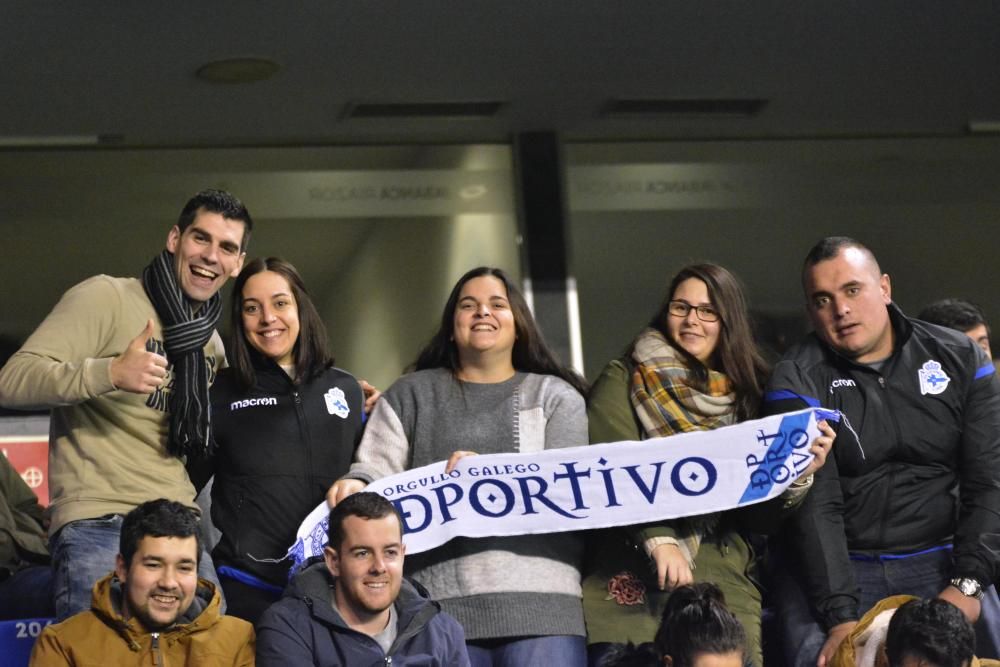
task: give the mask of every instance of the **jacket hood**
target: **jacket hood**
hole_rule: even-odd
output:
[[[123,608],[124,589],[114,572],[96,582],[92,595],[92,612],[106,624],[114,629],[131,644],[136,644],[139,637],[150,633],[137,618],[124,619]],[[206,629],[216,624],[220,620],[221,595],[213,583],[204,579],[199,579],[195,596],[190,606],[178,619],[177,623],[161,633],[186,634]]]

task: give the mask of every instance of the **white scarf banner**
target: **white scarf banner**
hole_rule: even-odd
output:
[[[840,413],[815,407],[707,431],[698,431],[642,441],[628,441],[527,453],[496,454],[464,457],[448,475],[443,461],[377,480],[365,488],[392,500],[403,519],[407,554],[424,552],[459,536],[474,537],[549,533],[630,525],[722,511],[771,499],[782,493],[811,463],[810,445],[819,434],[817,420],[839,421]],[[324,501],[302,522],[289,555],[298,565],[313,556],[321,555],[327,539],[329,509]]]

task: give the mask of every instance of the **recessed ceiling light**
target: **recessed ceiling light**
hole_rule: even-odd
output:
[[[208,63],[200,67],[196,73],[197,77],[210,83],[229,84],[251,83],[265,80],[270,78],[280,70],[280,65],[273,61],[262,58],[231,58]]]
[[[664,116],[697,118],[698,117],[754,117],[767,105],[767,100],[759,99],[677,98],[679,99],[614,99],[607,102],[602,110],[604,115],[610,117],[649,117]]]
[[[978,120],[978,121],[969,121],[967,128],[970,134],[1000,134],[1000,121],[996,120]]]
[[[504,106],[501,101],[454,101],[450,102],[355,102],[347,104],[342,117],[354,119],[382,119],[405,118],[440,119],[483,119],[496,116]]]
[[[97,145],[102,143],[102,137],[98,135],[23,135],[19,136],[9,135],[0,136],[0,148],[18,148],[80,146]]]

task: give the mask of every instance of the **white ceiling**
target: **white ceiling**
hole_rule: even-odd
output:
[[[984,0],[957,2],[769,0],[737,1],[617,0],[305,1],[284,3],[236,1],[97,3],[38,0],[0,6],[0,83],[0,137],[106,134],[126,146],[320,145],[329,144],[503,141],[522,131],[552,130],[569,140],[962,136],[970,121],[1000,120],[1000,3]],[[766,99],[767,105],[753,118],[606,118],[600,112],[610,99]],[[503,102],[498,115],[485,119],[345,119],[350,103]],[[250,56],[272,59],[282,67],[271,80],[250,84],[213,85],[195,78],[196,69],[212,60]]]

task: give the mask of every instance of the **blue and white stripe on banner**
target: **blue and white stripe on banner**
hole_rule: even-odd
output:
[[[402,515],[407,554],[424,552],[459,536],[474,537],[548,533],[638,524],[721,511],[768,500],[781,494],[811,462],[810,444],[819,434],[817,420],[840,421],[840,413],[815,407],[707,431],[699,431],[643,441],[628,441],[530,453],[497,454],[466,457],[447,475],[443,461],[381,479],[365,487],[390,499]],[[327,539],[328,509],[324,502],[303,521],[289,555],[298,564],[321,553]]]

